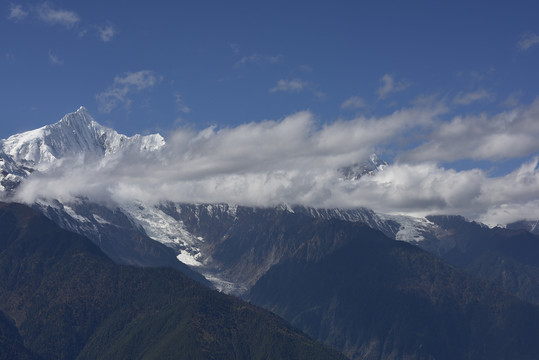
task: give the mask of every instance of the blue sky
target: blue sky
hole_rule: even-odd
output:
[[[0,138],[57,121],[65,114],[85,106],[98,122],[127,135],[158,132],[167,137],[179,128],[200,131],[215,124],[216,129],[236,128],[242,124],[267,120],[278,121],[305,110],[318,129],[341,123],[387,123],[410,122],[391,128],[389,136],[374,135],[365,152],[375,151],[384,158],[403,164],[433,163],[446,170],[463,171],[482,170],[488,178],[506,176],[539,155],[538,129],[539,89],[539,3],[535,1],[461,1],[443,2],[421,1],[263,1],[127,2],[96,1],[90,2],[54,1],[18,1],[2,3],[0,28],[1,60],[0,79],[1,117]],[[427,117],[418,122],[416,116]]]
[[[539,42],[538,5],[536,1],[466,2],[339,1],[250,1],[240,2],[204,1],[171,3],[166,1],[124,3],[99,1],[88,3],[66,1],[44,2],[4,2],[0,33],[3,54],[1,96],[3,122],[0,137],[54,121],[83,104],[100,121],[128,134],[169,130],[181,121],[201,128],[214,123],[222,126],[283,117],[297,111],[309,109],[324,123],[355,116],[357,112],[381,116],[406,106],[419,96],[435,95],[448,98],[475,93],[478,99],[466,106],[453,106],[456,113],[499,112],[508,98],[527,104],[539,94]],[[106,104],[101,107],[96,98],[114,87],[114,79],[143,71],[150,72],[156,83],[131,88],[123,99],[107,111]],[[381,98],[377,92],[383,84],[384,77],[393,79],[394,89]],[[342,104],[353,96],[361,98],[366,106],[342,108]],[[518,45],[527,36],[532,39],[526,50]]]

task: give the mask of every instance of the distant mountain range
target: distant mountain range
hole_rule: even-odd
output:
[[[145,267],[171,267],[207,286],[241,297],[275,312],[309,335],[342,351],[353,359],[539,359],[539,349],[533,340],[539,337],[538,323],[539,282],[539,237],[533,222],[510,223],[506,229],[488,227],[457,216],[429,216],[425,218],[377,213],[369,209],[321,209],[289,204],[268,208],[247,207],[230,204],[199,204],[170,202],[116,201],[108,199],[80,196],[70,200],[59,198],[39,198],[30,205],[63,228],[85,236],[117,263]],[[0,143],[0,189],[7,200],[15,198],[18,190],[29,176],[52,173],[72,164],[77,157],[94,161],[118,161],[119,155],[129,153],[131,158],[157,155],[167,145],[159,134],[127,137],[98,124],[83,107],[52,125],[13,136]],[[388,164],[374,155],[367,160],[339,169],[343,181],[353,182],[384,170]],[[0,330],[15,334],[12,347],[22,354],[35,354],[18,324],[15,330],[8,320],[4,331],[0,320]]]

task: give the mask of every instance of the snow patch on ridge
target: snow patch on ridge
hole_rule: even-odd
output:
[[[92,222],[88,219],[78,214],[70,207],[66,205],[64,205],[63,208],[66,213],[74,219],[80,222],[85,223],[89,223]]]

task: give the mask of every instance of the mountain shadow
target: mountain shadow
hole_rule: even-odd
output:
[[[379,232],[360,224],[336,220],[315,220],[284,212],[282,218],[270,223],[251,225],[254,239],[258,234],[258,229],[262,228],[275,239],[287,236],[288,249],[280,262],[271,267],[254,285],[248,295],[250,301],[273,311],[310,335],[342,351],[352,359],[471,359],[539,359],[539,308],[516,298],[494,285],[476,279],[416,246],[390,239]],[[248,238],[247,227],[241,237]],[[286,224],[295,223],[293,228]]]
[[[83,237],[61,229],[51,221],[28,207],[16,204],[0,204],[0,358],[57,359],[315,359],[343,359],[344,357],[303,335],[276,316],[232,297],[210,290],[172,269],[160,268],[138,268],[117,265],[104,255],[96,245]]]
[[[524,230],[496,228],[489,228],[481,224],[467,221],[462,216],[428,216],[429,220],[436,224],[442,229],[434,243],[428,241],[420,245],[427,250],[431,247],[438,248],[434,252],[443,259],[475,276],[499,285],[509,292],[527,301],[539,305],[539,236]],[[440,247],[436,243],[442,243],[447,245]]]

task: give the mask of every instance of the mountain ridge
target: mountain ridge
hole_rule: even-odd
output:
[[[116,265],[94,244],[80,235],[63,230],[39,213],[23,205],[0,203],[0,309],[0,332],[9,335],[6,339],[0,338],[0,358],[7,356],[1,345],[6,344],[16,349],[21,342],[13,328],[5,330],[2,313],[13,319],[27,350],[43,359],[166,359],[179,358],[202,359],[313,359],[345,359],[342,355],[313,341],[293,328],[275,315],[234,298],[206,288],[170,268],[148,269]]]

